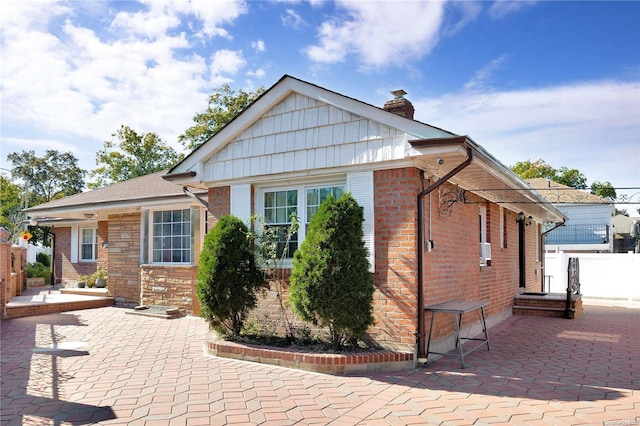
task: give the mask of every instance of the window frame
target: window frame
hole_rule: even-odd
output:
[[[307,227],[311,218],[307,218],[307,190],[318,189],[342,186],[344,194],[348,191],[346,177],[339,178],[316,180],[285,185],[256,185],[255,213],[261,218],[262,225],[267,225],[265,215],[265,194],[271,192],[290,191],[294,190],[297,191],[297,203],[296,210],[298,218],[299,228],[297,234],[297,247],[283,261],[283,268],[289,268],[292,266],[293,252],[299,248],[301,243],[306,239]],[[286,226],[288,225],[277,223],[281,226]]]
[[[160,265],[189,266],[196,265],[199,259],[199,254],[201,250],[201,243],[204,239],[203,230],[205,229],[203,221],[207,219],[198,206],[181,204],[179,205],[166,205],[148,209],[144,211],[142,219],[141,234],[141,239],[143,243],[141,246],[141,264]],[[154,244],[154,226],[156,223],[154,219],[155,213],[160,212],[168,212],[183,211],[188,210],[190,231],[188,238],[189,250],[189,261],[154,261],[154,254],[156,251]],[[171,247],[171,258],[174,258],[173,249],[175,248]],[[176,237],[172,234],[163,237],[171,238]],[[173,226],[176,222],[166,222]],[[185,238],[186,234],[182,234],[179,238]],[[182,247],[178,250],[187,250]],[[184,220],[179,223],[186,223]]]
[[[479,260],[481,266],[489,266],[491,263],[491,250],[489,238],[487,218],[488,216],[488,211],[487,206],[483,205],[479,205],[479,239],[480,253]],[[489,248],[489,257],[483,257],[482,254],[484,253],[483,244],[487,244]]]
[[[78,227],[78,262],[97,262],[98,250],[98,231],[97,227]],[[84,249],[83,251],[84,246],[89,245],[89,244],[84,243],[84,231],[91,231],[92,237],[92,241],[90,245],[92,249],[92,254],[91,258],[84,258]]]

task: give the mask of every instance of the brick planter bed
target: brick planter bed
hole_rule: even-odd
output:
[[[413,353],[399,352],[383,350],[367,352],[323,353],[294,349],[246,344],[227,341],[219,338],[215,332],[211,331],[207,335],[205,343],[205,352],[210,355],[304,370],[330,374],[348,374],[370,372],[395,371],[411,369],[415,366]]]

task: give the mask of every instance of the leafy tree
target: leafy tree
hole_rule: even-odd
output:
[[[220,217],[215,227],[206,235],[203,249],[200,258],[197,276],[197,296],[201,306],[202,315],[211,325],[215,330],[224,335],[238,338],[249,310],[256,306],[257,292],[263,283],[262,273],[257,266],[250,242],[250,235],[247,227],[239,218],[229,215]]]
[[[246,92],[240,89],[237,93],[231,89],[229,85],[226,84],[216,90],[214,94],[209,96],[207,109],[201,113],[196,113],[193,118],[195,125],[187,129],[178,139],[188,151],[192,151],[198,147],[222,129],[225,125],[231,121],[261,95],[266,90],[262,87],[254,92]]]
[[[586,182],[586,177],[578,169],[570,169],[564,167],[557,169],[548,164],[544,160],[540,159],[533,162],[529,160],[517,163],[510,168],[519,176],[524,179],[537,178],[546,178],[561,184],[578,189],[584,189],[587,187]]]
[[[304,320],[313,322],[329,329],[334,349],[339,350],[347,342],[353,342],[362,336],[368,327],[374,323],[372,312],[374,287],[370,272],[366,248],[363,242],[363,210],[348,192],[336,200],[332,197],[327,198],[312,218],[306,238],[294,255],[290,289],[290,299],[293,309]]]
[[[4,227],[11,232],[10,229],[13,225],[12,218],[15,212],[20,211],[22,207],[22,201],[21,199],[24,193],[22,189],[17,185],[11,182],[11,180],[0,175],[0,226]]]
[[[86,172],[78,167],[78,159],[70,152],[60,154],[57,150],[47,150],[43,157],[36,156],[34,151],[25,151],[8,154],[7,158],[13,165],[11,172],[13,177],[22,180],[26,186],[24,190],[28,195],[28,206],[39,204],[81,192],[85,184],[84,179]]]
[[[96,180],[88,185],[92,189],[146,175],[169,168],[182,159],[182,155],[178,153],[168,145],[155,133],[139,133],[127,126],[122,125],[116,133],[111,135],[118,140],[105,141],[102,149],[96,153],[96,162],[97,168],[90,173]]]
[[[612,201],[615,201],[617,197],[617,194],[615,189],[611,183],[607,181],[603,182],[595,181],[591,185],[591,193],[593,194]]]

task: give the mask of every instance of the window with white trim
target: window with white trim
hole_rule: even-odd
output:
[[[480,253],[480,265],[489,265],[491,258],[491,248],[490,244],[488,240],[487,227],[487,211],[486,206],[480,204],[479,209],[479,231]]]
[[[333,184],[324,186],[313,185],[273,190],[269,189],[262,191],[263,206],[262,210],[265,227],[277,227],[280,238],[278,251],[281,255],[285,249],[287,228],[291,225],[291,215],[296,215],[301,226],[298,231],[291,236],[287,246],[286,258],[292,258],[300,243],[304,240],[311,219],[320,206],[330,195],[337,199],[345,192],[345,184]]]
[[[194,247],[200,239],[200,209],[192,207],[167,210],[152,210],[144,212],[142,229],[143,233],[142,263],[165,264],[192,264],[198,261],[194,255]]]
[[[263,215],[265,224],[265,228],[276,228],[279,239],[277,252],[279,257],[286,250],[285,258],[292,258],[295,251],[298,247],[298,232],[291,235],[287,245],[286,236],[289,227],[292,223],[292,216],[295,215],[299,217],[298,212],[298,189],[285,189],[287,190],[264,191],[264,204]]]
[[[152,263],[191,263],[191,232],[190,209],[182,209],[180,210],[158,211],[153,211],[152,240],[153,245],[152,252]]]
[[[261,216],[265,226],[281,226],[286,227],[291,224],[290,214],[294,211],[297,216],[299,225],[298,232],[288,246],[288,258],[284,263],[284,267],[291,267],[291,259],[300,242],[304,240],[311,217],[316,213],[319,206],[330,194],[337,198],[348,191],[363,209],[364,216],[363,229],[364,236],[363,240],[368,252],[368,258],[370,265],[370,272],[375,272],[375,248],[373,171],[350,173],[341,177],[330,177],[312,182],[304,182],[278,187],[263,185],[255,186],[255,202],[253,211],[251,207],[252,186],[245,184],[231,185],[231,214],[247,220],[250,212],[254,211],[256,215]],[[285,242],[283,237],[280,249],[284,249]]]
[[[79,235],[80,240],[79,244],[80,250],[80,261],[90,262],[91,261],[96,261],[97,257],[97,228],[81,228]]]

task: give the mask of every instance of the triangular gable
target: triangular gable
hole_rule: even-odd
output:
[[[451,133],[423,123],[402,117],[379,108],[301,80],[285,75],[236,118],[171,170],[166,178],[183,185],[200,185],[205,182],[209,182],[290,171],[332,167],[333,161],[340,166],[361,164],[405,158],[406,151],[413,149],[406,141],[416,138],[433,138],[450,137]],[[328,136],[334,137],[336,131],[337,140],[329,140]]]
[[[204,181],[218,181],[252,176],[265,175],[362,164],[403,159],[407,148],[407,133],[393,127],[298,93],[293,92],[268,111],[204,163]]]

